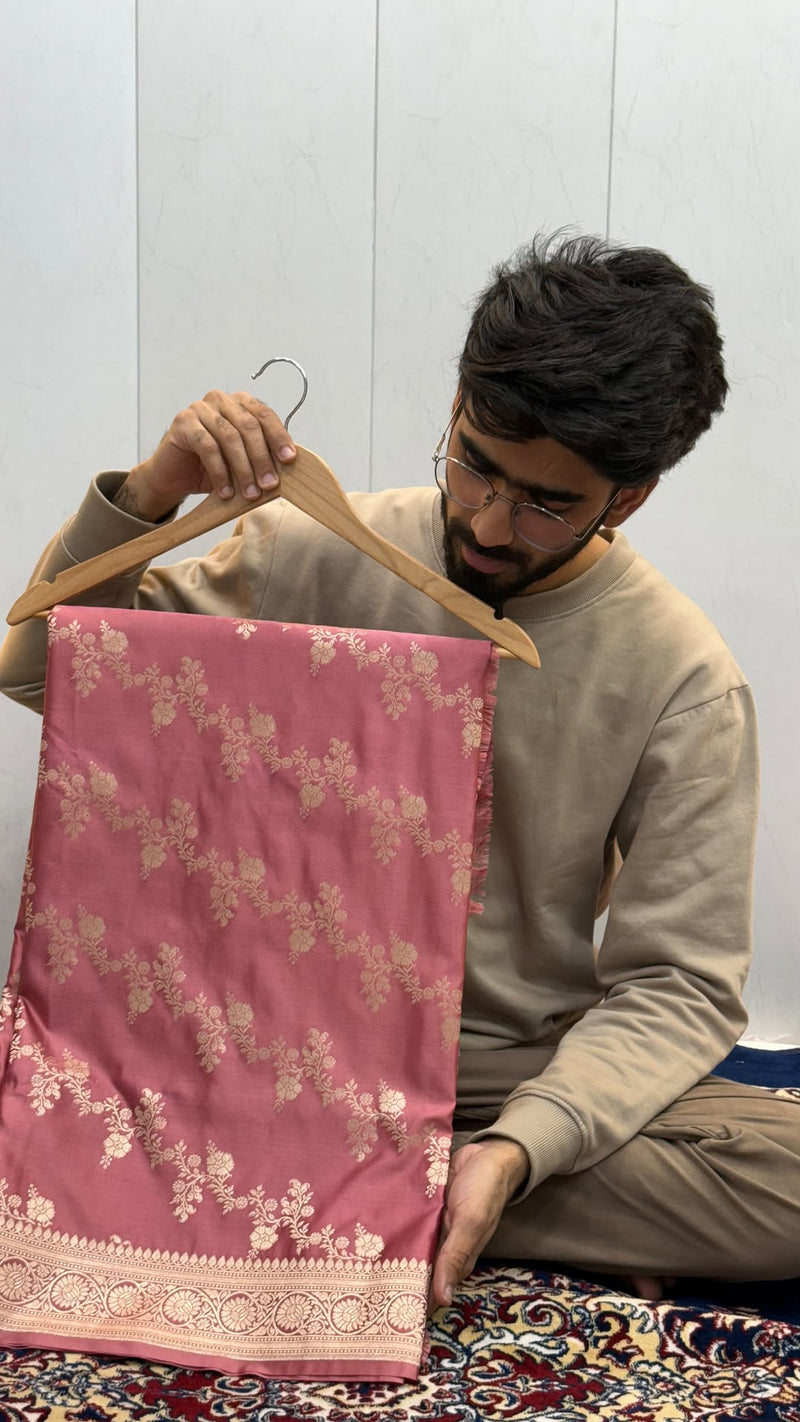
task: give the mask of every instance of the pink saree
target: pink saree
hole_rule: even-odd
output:
[[[41,769],[12,962],[0,1013],[0,1334],[6,1343],[142,1356],[192,1366],[281,1377],[399,1381],[416,1377],[424,1343],[426,1301],[449,1157],[465,935],[488,840],[490,734],[496,654],[486,642],[67,606],[52,614]]]

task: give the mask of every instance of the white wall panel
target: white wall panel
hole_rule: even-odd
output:
[[[43,0],[35,5],[10,0],[4,5],[0,89],[3,140],[0,197],[2,240],[0,283],[4,338],[0,348],[3,400],[0,470],[4,524],[0,600],[3,613],[20,592],[44,543],[81,499],[87,480],[97,469],[132,462],[136,452],[135,35],[133,0],[109,6],[101,0]],[[32,804],[40,729],[39,718],[4,700],[0,706],[0,924],[0,965],[10,951]]]
[[[800,105],[800,8],[791,0],[767,0],[755,7],[742,0],[620,0],[611,199],[611,236],[663,248],[714,290],[724,336],[731,389],[725,415],[630,525],[631,536],[643,553],[712,615],[752,681],[760,709],[764,792],[757,879],[756,958],[748,999],[755,1033],[800,1038],[800,902],[796,890],[800,849],[800,767],[796,726],[800,687],[800,572],[797,555],[800,519],[796,474],[800,441],[800,270],[797,263],[800,193],[796,180]]]
[[[605,231],[614,13],[613,0],[577,0],[557,5],[533,4],[528,0],[464,0],[458,5],[435,5],[426,0],[381,0],[379,34],[373,488],[427,483],[432,476],[430,453],[447,418],[455,384],[455,366],[467,324],[470,299],[485,285],[492,267],[540,229],[551,230],[567,224],[599,234]]]
[[[349,487],[366,486],[370,357],[374,116],[375,0],[351,0],[341,6],[321,6],[312,0],[284,4],[247,0],[223,10],[215,0],[142,0],[139,6],[141,314],[141,410],[143,454],[151,451],[173,415],[214,386],[235,391],[250,385],[250,374],[271,355],[292,354],[309,371],[310,397],[291,428],[298,441],[318,450]],[[284,415],[298,397],[298,376],[279,367],[250,388]]]

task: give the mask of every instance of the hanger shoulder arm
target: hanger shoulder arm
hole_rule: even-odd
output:
[[[180,545],[251,510],[257,503],[238,494],[224,501],[213,492],[199,504],[173,522],[158,526],[123,544],[58,573],[52,580],[42,580],[27,589],[14,603],[7,616],[7,623],[13,626],[60,603],[78,599],[83,592],[123,575]],[[279,490],[266,491],[257,504],[279,497]]]

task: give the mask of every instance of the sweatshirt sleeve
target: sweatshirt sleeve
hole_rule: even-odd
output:
[[[149,569],[144,565],[79,595],[83,605],[219,614],[247,618],[261,605],[268,569],[263,533],[279,519],[274,503],[258,510],[259,520],[253,525],[251,514],[237,524],[232,535],[203,558],[189,558],[168,567]],[[58,572],[132,540],[155,526],[120,510],[112,501],[126,474],[110,472],[96,476],[78,510],[49,543],[37,563],[29,583],[53,578]],[[47,629],[44,619],[32,618],[10,630],[0,650],[0,690],[12,699],[36,711],[42,711],[47,649]],[[253,534],[248,540],[241,537],[246,523]]]
[[[747,686],[661,719],[653,731],[614,827],[624,861],[612,893],[609,917],[596,969],[603,998],[565,1034],[553,1059],[539,1077],[521,1083],[506,1099],[497,1122],[474,1137],[501,1136],[519,1142],[530,1158],[530,1175],[517,1200],[552,1173],[568,1174],[591,1167],[632,1138],[645,1124],[715,1067],[735,1043],[747,1022],[741,994],[750,960],[753,864],[758,801],[758,754],[755,712]]]

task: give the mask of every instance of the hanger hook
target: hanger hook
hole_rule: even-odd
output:
[[[303,390],[300,398],[283,422],[285,427],[288,431],[289,422],[305,401],[308,390],[308,379],[302,366],[291,357],[279,356],[268,360],[250,377],[254,380],[261,376],[268,367],[276,363],[283,362],[293,365],[301,375],[303,382]]]

